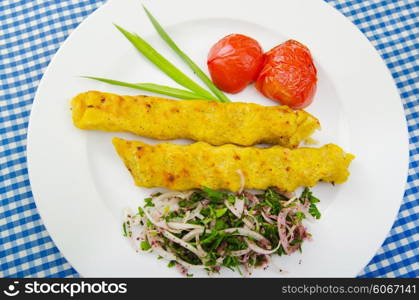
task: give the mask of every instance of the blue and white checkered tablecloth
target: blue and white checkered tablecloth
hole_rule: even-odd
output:
[[[104,2],[104,0],[1,0],[0,5],[0,208],[0,277],[74,277],[79,275],[65,259],[54,244],[44,226],[35,206],[28,177],[26,158],[26,135],[31,106],[37,86],[50,60],[65,39],[79,23]],[[419,277],[418,257],[419,169],[419,162],[418,35],[419,6],[417,0],[326,0],[347,17],[365,34],[381,55],[391,72],[399,90],[404,106],[410,137],[410,160],[407,184],[403,202],[396,220],[385,242],[371,261],[359,275],[361,277]]]

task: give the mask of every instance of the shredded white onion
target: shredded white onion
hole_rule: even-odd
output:
[[[204,216],[199,213],[196,215],[197,218],[201,220],[205,218]]]
[[[179,238],[167,231],[162,231],[162,233],[165,237],[174,242],[185,248],[195,254],[200,258],[202,259],[205,255],[200,251],[193,246],[183,240]]]
[[[157,204],[158,203],[165,201],[171,198],[175,197],[183,199],[187,199],[188,198],[190,194],[181,192],[174,191],[172,192],[165,192],[158,196],[153,199],[153,203]]]
[[[188,211],[184,214],[186,215],[182,218],[182,223],[185,223],[191,219],[193,218],[190,218],[191,213],[192,212]]]
[[[132,214],[127,214],[127,220],[130,223],[126,222],[125,221],[127,233],[127,237],[131,246],[134,250],[138,251],[139,247],[139,242],[144,240],[145,236],[144,237],[144,233],[138,225],[133,223],[134,216],[130,215]],[[149,248],[149,250],[147,252],[151,250]]]
[[[194,229],[201,228],[203,229],[204,227],[200,225],[184,223],[172,222],[168,222],[167,225],[171,228],[178,230],[183,230]]]
[[[198,204],[194,210],[190,213],[188,210],[187,215],[187,217],[185,214],[185,217],[183,221],[185,223],[190,220],[200,215],[200,213],[203,207],[201,203],[198,203]]]
[[[182,239],[183,240],[186,242],[188,242],[193,239],[196,235],[199,235],[203,233],[204,231],[204,229],[197,229],[199,228],[195,229],[184,235]]]
[[[150,214],[146,207],[143,210],[145,215],[150,222],[157,227],[162,228],[166,230],[170,231],[174,233],[178,233],[182,232],[180,230],[172,229],[168,227],[166,222],[163,220],[156,221]]]
[[[224,258],[225,257],[221,256],[220,257],[216,259],[216,265],[221,265],[223,262]]]
[[[240,178],[240,187],[238,191],[238,194],[241,194],[243,191],[245,187],[245,177],[242,170],[240,169],[239,169],[236,171]]]
[[[200,243],[200,239],[199,234],[196,234],[195,237],[196,241],[197,249],[200,253],[201,258],[202,257],[205,257],[207,254],[203,249]]]
[[[252,249],[248,248],[243,250],[232,251],[231,254],[233,256],[241,256],[246,254],[250,252],[251,250]]]
[[[244,200],[242,199],[236,198],[234,206],[229,203],[227,199],[224,202],[225,205],[236,217],[241,218],[242,212],[243,214],[244,204]],[[239,204],[236,203],[240,202],[239,203]]]
[[[277,251],[281,245],[281,243],[278,243],[277,247],[271,250],[264,249],[260,247],[253,242],[247,239],[245,239],[246,242],[249,248],[255,252],[261,254],[268,255],[273,253]]]
[[[253,221],[255,226],[254,226],[256,231],[259,231],[260,227],[260,225],[258,221],[255,216],[254,216],[251,214],[245,209],[244,212],[246,214],[247,218],[253,219],[251,220]]]
[[[245,218],[242,219],[242,220],[245,225],[245,227],[250,229],[251,230],[255,229],[255,227],[254,223],[250,221],[245,217]]]
[[[290,199],[282,205],[285,207],[287,207],[288,206],[296,200],[297,200],[297,197],[294,197]]]
[[[234,205],[234,207],[237,212],[240,216],[243,214],[244,209],[245,201],[244,199],[236,198]]]
[[[261,214],[265,221],[271,224],[272,224],[276,223],[270,218],[266,215],[264,211],[261,211]]]
[[[160,227],[166,229],[167,229],[167,224],[166,226],[165,222],[157,221],[153,218],[147,208],[144,208],[143,210],[145,215],[150,222],[154,225],[158,227]]]
[[[247,236],[255,239],[259,241],[262,240],[268,241],[264,236],[256,232],[245,228],[237,227],[235,228],[229,228],[222,230],[223,232],[228,233],[234,235],[238,235]]]

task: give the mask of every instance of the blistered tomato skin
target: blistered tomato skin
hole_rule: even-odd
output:
[[[269,98],[295,109],[301,109],[306,107],[311,104],[316,90],[317,76],[317,71],[314,65],[312,57],[308,48],[302,44],[294,40],[289,40],[284,43],[272,49],[266,53],[264,66],[258,77],[256,84],[256,88],[264,95]]]
[[[241,34],[233,34],[223,38],[212,47],[209,53],[207,63],[212,80],[217,87],[226,92],[231,93],[237,93],[243,90],[249,84],[257,79],[259,73],[262,68],[264,54],[262,48],[256,40]]]

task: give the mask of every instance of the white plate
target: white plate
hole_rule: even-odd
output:
[[[322,1],[289,1],[260,0],[256,1],[222,0],[200,1],[186,0],[168,1],[143,1],[183,49],[205,69],[206,56],[210,46],[223,36],[235,32],[246,34],[259,40],[266,50],[290,38],[297,39],[310,47],[319,71],[318,93],[308,110],[320,119],[323,130],[315,135],[321,143],[334,142],[357,156],[350,168],[352,175],[347,183],[337,186],[320,184],[314,190],[321,200],[322,220],[308,225],[314,240],[303,245],[303,253],[276,259],[276,264],[289,272],[281,275],[273,268],[256,272],[252,276],[355,276],[366,265],[383,241],[393,222],[401,201],[407,172],[408,153],[405,120],[400,99],[390,74],[372,45],[347,19]],[[90,16],[72,33],[51,62],[38,88],[31,116],[28,137],[28,162],[31,185],[38,209],[49,232],[61,252],[82,276],[180,276],[177,271],[165,267],[166,263],[149,254],[137,255],[121,235],[121,219],[123,207],[136,207],[151,191],[136,187],[110,143],[112,137],[117,135],[140,139],[129,135],[77,130],[72,124],[69,102],[76,93],[94,89],[126,94],[137,94],[134,90],[113,87],[79,78],[78,75],[95,75],[129,81],[175,84],[138,54],[111,24],[116,23],[143,36],[183,70],[189,70],[158,37],[141,8],[137,0],[127,1],[110,1]],[[250,87],[243,92],[231,97],[234,101],[250,101],[266,105],[274,105]],[[239,276],[229,271],[223,271],[220,276]]]

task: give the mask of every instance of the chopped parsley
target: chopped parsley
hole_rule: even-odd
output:
[[[140,243],[140,247],[142,251],[146,251],[150,249],[151,249],[151,245],[147,242],[149,241],[143,241]]]
[[[267,251],[274,249],[272,255],[286,255],[295,251],[301,251],[303,242],[311,236],[302,223],[306,218],[307,212],[318,220],[321,215],[316,205],[320,200],[314,196],[309,188],[305,188],[299,197],[287,198],[285,194],[274,188],[269,188],[261,193],[254,194],[248,193],[236,194],[224,191],[217,191],[204,186],[201,190],[196,190],[180,196],[175,195],[155,194],[148,198],[144,199],[144,206],[138,208],[138,213],[132,216],[128,215],[128,220],[123,223],[123,232],[124,236],[135,239],[133,232],[142,232],[142,238],[137,237],[139,248],[143,251],[153,250],[152,244],[176,258],[168,263],[169,268],[173,267],[179,262],[183,269],[185,265],[198,265],[204,268],[209,272],[218,272],[222,266],[242,274],[242,266],[246,270],[259,267],[266,267],[268,263],[265,254],[248,248],[249,242]],[[128,225],[132,228],[140,226],[140,230],[128,231]],[[185,269],[184,274],[189,277],[193,276]],[[144,236],[155,241],[149,240],[144,240]],[[148,210],[146,216],[144,209]],[[149,216],[153,218],[152,223]],[[283,238],[287,239],[285,244]],[[160,255],[158,259],[164,258]]]

